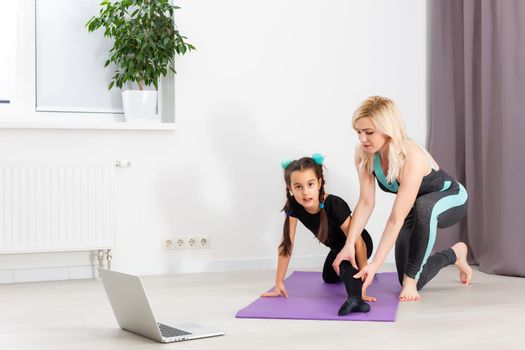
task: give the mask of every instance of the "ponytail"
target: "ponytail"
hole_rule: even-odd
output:
[[[282,210],[285,212],[286,216],[284,223],[282,240],[278,248],[280,256],[290,256],[292,251],[293,246],[291,241],[290,232],[289,219],[289,215],[291,211],[290,199],[291,195],[289,193],[288,189],[286,189],[286,193],[287,199],[286,203]]]
[[[324,207],[324,197],[325,193],[324,188],[324,182],[325,184],[324,178],[321,178],[321,187],[319,193],[319,202],[321,207],[320,212],[320,222],[318,231],[316,235],[316,236],[321,243],[325,243],[328,239],[328,230],[329,232],[328,224],[328,220],[326,211]]]

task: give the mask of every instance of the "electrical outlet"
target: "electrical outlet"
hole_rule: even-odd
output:
[[[197,236],[191,236],[187,238],[187,248],[190,249],[205,249],[209,248],[209,238],[206,236],[199,236],[195,235]]]
[[[196,243],[201,247],[199,248],[209,248],[209,238],[206,236],[202,236],[198,239],[200,240]]]
[[[196,235],[194,236],[182,236],[167,238],[163,241],[163,247],[166,249],[208,249],[210,245],[209,237],[205,236],[200,236]]]
[[[173,238],[168,238],[163,241],[163,247],[166,249],[182,249],[186,248],[187,244],[187,240],[185,238],[181,237],[175,237]]]
[[[209,249],[210,247],[210,242],[208,237],[206,236],[196,236],[196,240],[194,248],[203,249]]]
[[[168,249],[172,248],[173,243],[174,244],[172,240],[170,239],[166,239],[164,242],[164,248]]]

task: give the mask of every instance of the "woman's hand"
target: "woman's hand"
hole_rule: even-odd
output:
[[[371,284],[376,273],[379,267],[377,263],[373,262],[371,262],[371,263],[361,269],[358,273],[353,276],[355,279],[359,278],[363,280],[363,287],[362,285],[363,294],[366,295],[366,290],[370,285]]]
[[[285,286],[283,282],[279,283],[277,283],[273,291],[264,293],[260,296],[263,297],[279,297],[281,296],[288,297],[288,294],[286,290]]]
[[[356,270],[358,269],[355,258],[355,248],[354,244],[346,244],[343,248],[338,254],[335,259],[332,265],[332,266],[337,274],[338,275],[340,275],[339,266],[343,260],[348,260],[351,264]]]

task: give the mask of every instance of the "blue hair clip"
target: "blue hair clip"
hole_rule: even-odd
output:
[[[284,170],[289,166],[292,161],[293,160],[285,159],[287,160],[283,160],[281,163],[281,166]]]
[[[321,165],[322,165],[324,161],[324,157],[323,155],[319,153],[314,153],[311,158],[313,159],[316,164]]]

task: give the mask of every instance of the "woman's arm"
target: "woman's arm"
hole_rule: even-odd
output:
[[[393,207],[385,228],[382,234],[378,248],[370,264],[354,276],[357,278],[365,278],[363,286],[364,290],[371,282],[376,272],[382,264],[393,246],[395,242],[406,217],[413,206],[423,178],[428,170],[428,163],[425,158],[422,160],[418,152],[412,152],[412,157],[407,156],[402,171],[402,180],[394,202]]]
[[[279,254],[276,274],[275,287],[272,292],[267,292],[262,294],[262,297],[272,297],[283,296],[288,297],[288,294],[284,285],[284,280],[291,256],[291,255],[287,256]],[[297,218],[289,217],[289,227],[290,237],[292,245],[292,252],[295,237],[297,222]]]
[[[345,245],[337,256],[332,265],[337,274],[339,274],[339,266],[342,260],[348,260],[354,268],[359,269],[355,260],[355,243],[363,230],[374,208],[375,202],[375,184],[373,175],[366,172],[358,166],[359,161],[356,154],[355,163],[359,178],[360,190],[358,203],[356,205],[348,231],[347,238]]]
[[[368,265],[367,252],[367,248],[365,243],[362,237],[360,237],[356,242],[355,246],[356,256],[356,261],[359,269],[361,269]]]
[[[368,265],[367,254],[367,248],[365,243],[362,237],[360,237],[356,242],[355,247],[357,264],[360,270],[364,268]],[[362,299],[367,302],[374,302],[377,300],[375,297],[367,295],[367,293],[366,288],[362,288]]]
[[[359,237],[356,241],[354,246],[355,248],[355,258],[357,262],[358,269],[361,269],[368,265],[367,254],[367,248],[363,238]],[[341,228],[348,237],[348,231],[351,225],[352,217],[349,216],[341,226]],[[377,298],[366,295],[366,289],[363,289],[362,294],[362,300],[370,302],[375,302]]]
[[[347,243],[349,245],[354,245],[357,239],[361,234],[373,211],[375,204],[375,184],[373,175],[366,173],[363,169],[358,169],[359,181],[360,188],[359,199],[352,216],[352,221],[348,232]]]

